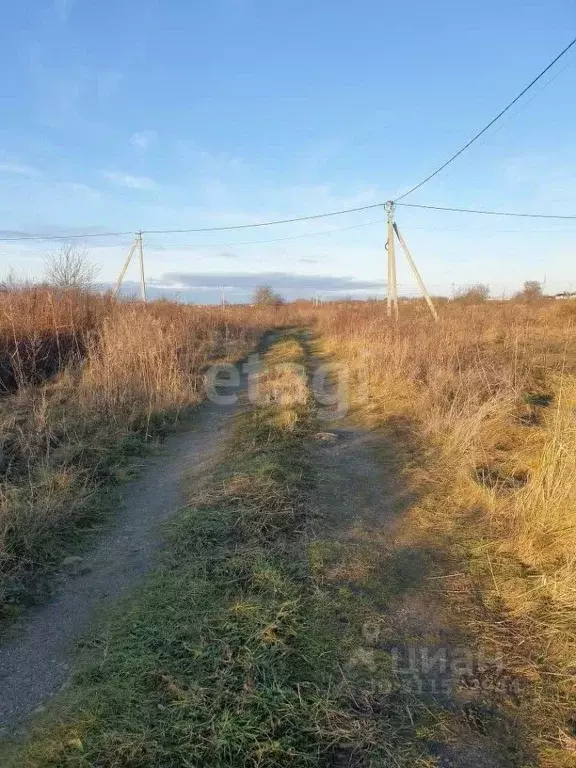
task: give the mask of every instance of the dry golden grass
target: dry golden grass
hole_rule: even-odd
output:
[[[308,399],[308,388],[305,361],[301,344],[294,338],[288,337],[278,340],[264,358],[264,364],[259,377],[259,399],[261,404],[274,404],[284,407],[279,409],[279,418],[285,420],[284,427],[289,428],[290,421],[296,418],[296,413],[290,410],[291,406],[300,405],[305,405]]]
[[[280,375],[287,402],[266,398],[239,413],[217,472],[176,520],[164,554],[165,566],[158,570],[129,605],[123,605],[94,646],[89,665],[76,675],[56,710],[39,723],[28,743],[0,746],[6,765],[21,768],[77,767],[176,768],[185,765],[218,768],[310,768],[314,766],[378,766],[382,768],[431,768],[438,763],[426,750],[426,731],[417,736],[410,711],[401,697],[384,697],[381,690],[390,680],[390,669],[383,664],[366,681],[363,670],[376,651],[359,648],[367,608],[326,585],[322,574],[326,547],[315,547],[313,571],[309,534],[314,514],[308,503],[314,475],[309,446],[316,424],[312,398],[291,400],[289,395],[300,392],[300,372],[293,368],[296,379],[290,386],[288,367]],[[277,367],[306,360],[307,338],[303,333],[299,347],[286,335],[274,344],[264,360],[271,366],[262,376],[274,389]]]
[[[211,361],[238,359],[248,352],[265,329],[286,323],[286,309],[240,307],[206,308],[161,301],[146,305],[78,292],[26,287],[0,293],[0,357],[3,353],[0,379],[11,393],[0,398],[0,614],[10,614],[44,584],[42,576],[62,560],[80,530],[92,527],[102,514],[102,491],[124,475],[128,457],[141,453],[145,439],[160,435],[177,419],[180,412],[201,400],[204,370]]]
[[[53,375],[63,366],[85,354],[84,344],[89,335],[95,331],[114,305],[111,297],[72,290],[48,289],[44,287],[23,285],[0,291],[0,392],[9,392],[31,383],[37,383]]]
[[[352,381],[365,383],[352,388],[352,407],[357,418],[382,430],[399,452],[406,450],[413,477],[417,478],[423,493],[407,516],[411,540],[444,542],[447,567],[465,571],[470,589],[447,598],[454,602],[466,633],[503,658],[508,672],[529,687],[515,715],[525,719],[537,743],[542,764],[551,767],[571,765],[565,739],[575,735],[572,702],[576,629],[576,303],[542,303],[485,302],[474,306],[450,301],[442,307],[440,323],[433,323],[422,304],[403,305],[399,324],[388,322],[384,306],[355,304],[324,308],[318,315],[318,325],[328,352],[349,365]]]
[[[351,375],[351,404],[355,417],[384,431],[390,455],[406,457],[402,463],[420,493],[406,514],[411,542],[443,542],[447,567],[457,566],[466,588],[445,596],[467,636],[503,658],[508,672],[525,690],[512,716],[524,720],[538,745],[540,764],[548,768],[572,765],[576,722],[571,716],[576,647],[576,418],[576,307],[573,303],[531,302],[444,303],[439,324],[433,323],[422,302],[405,303],[399,324],[389,322],[381,303],[326,305],[313,313],[327,353],[347,364]],[[0,401],[1,478],[0,487],[0,611],[28,599],[39,575],[61,560],[73,536],[97,519],[99,491],[122,473],[126,455],[139,452],[143,438],[157,434],[186,407],[200,400],[203,368],[211,361],[243,356],[263,330],[310,321],[310,308],[200,308],[161,302],[144,305],[76,294],[27,289],[0,296],[3,365],[0,376],[10,394]],[[270,424],[291,440],[307,396],[306,382],[293,371],[302,361],[302,347],[286,336],[268,356],[269,370],[260,378],[263,405],[283,411]]]

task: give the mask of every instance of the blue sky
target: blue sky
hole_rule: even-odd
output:
[[[213,0],[209,3],[169,0],[24,0],[4,4],[0,44],[0,111],[0,229],[5,233],[62,233],[213,226],[244,223],[365,205],[394,197],[420,180],[490,119],[575,36],[576,10],[571,0],[469,4],[455,1],[384,3],[373,0],[276,3],[262,0]],[[285,294],[374,294],[382,290],[385,274],[384,231],[379,210],[261,230],[211,234],[148,237],[145,244],[147,273],[153,286],[203,301],[215,300],[224,284],[230,300],[243,300],[263,272]],[[447,170],[409,198],[409,202],[576,214],[576,54],[573,50],[509,116]],[[576,287],[576,223],[488,218],[401,209],[398,221],[433,292],[446,293],[455,285],[484,281],[498,294],[515,288],[525,279],[546,279],[550,291]],[[42,254],[57,247],[54,243],[0,243],[0,274],[12,266],[21,276],[38,277],[42,272]],[[112,281],[119,271],[130,237],[85,241],[104,281]],[[398,274],[404,294],[416,289],[403,263]],[[127,278],[136,280],[135,265]]]

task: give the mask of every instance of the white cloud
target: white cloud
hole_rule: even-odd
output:
[[[0,172],[9,173],[25,176],[30,178],[34,178],[40,176],[40,171],[33,167],[28,165],[17,163],[5,162],[7,163],[0,163]]]
[[[105,171],[101,173],[107,180],[116,185],[132,189],[145,190],[152,190],[157,188],[156,182],[148,177],[135,176],[119,172],[109,171]]]
[[[150,278],[149,283],[159,287],[178,290],[186,289],[207,290],[224,287],[240,293],[250,294],[257,285],[264,283],[269,284],[291,299],[303,296],[312,295],[318,291],[339,295],[346,293],[356,293],[360,295],[369,295],[382,289],[382,279],[359,280],[353,277],[315,274],[306,274],[282,272],[169,272],[162,275],[158,278]]]
[[[145,131],[136,132],[130,137],[130,142],[134,148],[141,150],[145,150],[157,139],[157,135],[155,131],[149,130],[143,130]]]

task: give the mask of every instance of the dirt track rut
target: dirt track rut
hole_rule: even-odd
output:
[[[373,432],[346,420],[328,425],[332,439],[318,441],[313,455],[318,481],[315,501],[322,523],[317,533],[317,541],[337,543],[339,555],[327,577],[332,582],[352,589],[357,599],[373,607],[372,624],[378,628],[378,638],[370,638],[364,650],[368,657],[373,648],[384,648],[400,655],[401,663],[416,651],[429,653],[430,657],[446,648],[448,654],[459,641],[441,601],[427,585],[436,583],[427,579],[440,571],[440,564],[426,542],[411,540],[406,536],[404,518],[416,500],[403,477],[394,444],[378,431]],[[509,763],[499,761],[488,739],[471,732],[464,737],[455,730],[451,740],[429,745],[431,756],[436,756],[439,768],[498,768]],[[439,699],[447,711],[457,715],[464,703],[452,688],[449,670],[440,678],[419,668],[409,670],[411,682],[416,673],[419,684],[407,698]]]
[[[182,480],[185,475],[199,473],[221,444],[236,407],[204,403],[197,408],[189,422],[182,425],[181,433],[171,436],[165,443],[161,454],[145,462],[138,480],[127,483],[122,494],[124,503],[109,530],[99,538],[96,547],[83,558],[79,572],[68,576],[50,601],[25,613],[20,621],[12,627],[0,648],[0,734],[7,734],[21,726],[29,716],[40,708],[68,682],[78,640],[91,628],[95,616],[135,585],[153,567],[163,539],[158,527],[176,512],[181,502]]]

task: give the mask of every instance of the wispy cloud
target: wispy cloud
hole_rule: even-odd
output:
[[[268,284],[288,298],[295,298],[314,294],[319,291],[339,295],[351,293],[368,294],[382,289],[382,282],[373,280],[358,280],[352,277],[327,275],[306,275],[282,272],[263,272],[259,273],[239,272],[207,272],[201,273],[169,272],[149,282],[160,288],[176,290],[206,290],[222,287],[230,289],[235,293],[249,295],[257,285]]]
[[[59,18],[61,22],[65,23],[68,19],[74,0],[53,0],[53,7],[55,12]]]
[[[31,226],[25,229],[0,229],[0,240],[24,238],[55,238],[54,242],[58,242],[61,237],[63,241],[69,236],[77,242],[86,242],[80,237],[86,233],[90,233],[91,237],[89,243],[91,247],[105,248],[116,247],[126,241],[120,238],[110,238],[107,234],[111,231],[99,225],[90,223],[83,225],[44,225],[40,227]],[[44,252],[47,243],[41,239],[36,242],[30,243],[26,247],[38,248]],[[102,235],[101,239],[97,235]]]
[[[204,150],[200,150],[198,154],[205,166],[207,170],[213,173],[221,173],[225,171],[242,169],[244,167],[244,163],[242,159],[225,152],[212,152]]]
[[[153,190],[157,188],[157,185],[154,180],[148,177],[136,176],[114,171],[103,171],[102,176],[115,185],[125,187],[130,189],[145,190]]]
[[[68,60],[66,64],[56,61],[46,46],[37,40],[32,40],[28,46],[29,68],[32,91],[35,98],[34,106],[42,122],[53,128],[69,127],[80,119],[83,104],[90,92],[91,80],[88,68],[76,65]]]
[[[81,194],[87,195],[93,197],[100,197],[101,195],[99,191],[88,185],[84,183],[74,182],[69,182],[68,185],[70,189],[74,192]]]
[[[15,174],[31,178],[35,178],[41,175],[39,170],[31,166],[24,164],[8,162],[0,163],[0,172]]]
[[[10,239],[24,237],[29,237],[33,236],[33,233],[24,230],[20,230],[0,229],[0,238],[5,239]]]
[[[132,134],[130,141],[133,147],[139,150],[147,150],[153,142],[157,139],[157,135],[155,131],[149,130],[144,130]]]

